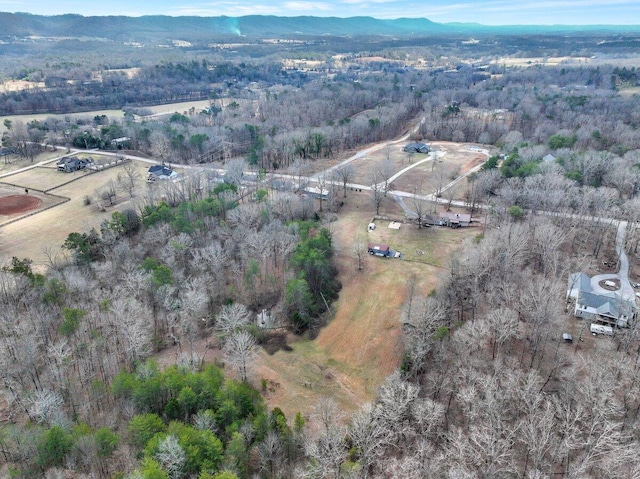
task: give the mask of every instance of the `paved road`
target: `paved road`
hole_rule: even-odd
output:
[[[327,179],[326,184],[332,184],[336,186],[342,186],[342,182],[334,180],[328,180],[336,170],[383,148],[390,144],[396,144],[408,140],[412,132],[416,131],[424,120],[424,117],[412,130],[399,138],[389,142],[382,142],[360,151],[338,164],[309,177],[300,177],[283,173],[267,175],[266,182],[271,178],[279,178],[310,183],[318,183],[319,178]],[[598,284],[601,280],[612,279],[618,279],[621,285],[620,292],[623,298],[635,300],[635,292],[629,281],[629,262],[624,250],[626,235],[627,221],[618,221],[616,240],[616,251],[619,257],[620,270],[613,274],[597,275],[592,278],[592,285],[596,291],[603,289]],[[435,193],[424,195],[395,190],[391,190],[387,193],[398,202],[408,217],[416,215],[405,203],[403,198],[413,198],[461,207],[467,207],[465,202],[436,197]],[[133,155],[123,155],[122,152],[99,151],[99,155],[125,158],[149,164],[162,164],[158,161]],[[586,217],[569,213],[557,213],[538,211],[537,214],[550,215],[577,219],[583,218],[589,221],[605,221],[613,223],[618,220],[607,218]],[[58,161],[61,157],[57,157],[4,174],[0,174],[0,178],[9,176]],[[442,193],[453,187],[466,177],[480,169],[483,165],[480,164],[461,175],[441,189]],[[197,171],[214,171],[222,175],[226,171],[221,169],[208,168],[202,165],[178,165],[182,169]],[[391,177],[388,183],[406,173],[418,165],[433,159],[435,151],[429,157],[405,168]],[[349,188],[365,190],[371,190],[373,186],[348,183]],[[489,152],[485,149],[477,149],[476,151],[485,154],[488,158]],[[73,149],[71,153],[87,152],[86,151]],[[62,146],[57,149],[67,149]]]

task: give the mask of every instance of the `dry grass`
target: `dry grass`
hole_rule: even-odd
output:
[[[367,226],[373,213],[368,193],[350,193],[337,221],[330,224],[335,246],[339,268],[339,278],[343,285],[338,301],[332,305],[334,316],[313,341],[297,338],[291,342],[292,352],[280,351],[271,356],[262,353],[256,380],[264,378],[273,386],[267,394],[267,399],[271,407],[279,406],[288,417],[299,411],[308,416],[319,399],[324,396],[332,397],[344,411],[353,411],[364,403],[373,399],[377,388],[391,372],[398,368],[402,355],[400,319],[409,281],[414,281],[419,294],[426,294],[438,285],[447,274],[446,269],[437,265],[446,265],[447,259],[459,249],[463,240],[477,233],[477,229],[457,230],[435,228],[419,230],[414,225],[403,225],[400,230],[390,230],[380,221],[375,232],[367,233]],[[363,271],[359,271],[354,246],[356,242],[382,241],[388,238],[398,250],[408,251],[419,246],[429,253],[425,256],[434,263],[374,257],[365,254]],[[390,199],[389,212],[397,211]]]
[[[25,167],[31,166],[40,162],[58,158],[62,156],[61,150],[47,150],[36,155],[33,161],[24,158],[20,158],[16,155],[9,155],[8,162],[4,159],[0,160],[0,174],[4,175]],[[1,177],[0,181],[2,181]]]
[[[620,93],[621,95],[630,96],[640,95],[640,87],[636,86],[637,87],[627,87],[620,89]]]
[[[425,194],[429,194],[446,185],[458,176],[486,160],[486,156],[480,153],[469,150],[469,144],[446,142],[431,142],[432,149],[439,153],[435,165],[432,159],[419,164],[395,180],[390,187],[395,190]],[[368,185],[372,183],[371,171],[382,170],[389,164],[392,175],[429,157],[425,154],[411,154],[401,151],[405,143],[385,147],[352,163],[354,170],[354,177],[351,181],[355,183]]]
[[[63,173],[58,171],[55,162],[52,166],[40,167],[35,168],[3,178],[2,180],[25,187],[33,189],[46,190],[50,188],[55,188],[73,179],[83,177],[90,175],[90,170],[85,170],[68,173]]]
[[[47,180],[53,181],[48,187],[54,186],[70,179],[75,175],[82,175],[81,179],[52,190],[53,194],[71,198],[68,202],[5,226],[0,229],[0,258],[10,258],[14,256],[33,259],[35,266],[47,264],[48,259],[46,252],[48,250],[55,255],[61,253],[61,246],[70,232],[87,232],[92,228],[98,228],[103,221],[110,219],[113,211],[136,207],[136,198],[130,199],[123,193],[118,193],[118,204],[102,212],[93,204],[86,206],[84,202],[85,196],[92,197],[97,189],[103,188],[111,181],[115,181],[122,168],[116,167],[91,174],[83,172],[65,174],[48,168],[38,168],[4,178],[3,180],[30,187],[47,187]],[[141,174],[138,196],[142,194],[147,186],[144,180],[144,173],[149,165],[133,162]],[[43,201],[48,201],[44,195]]]

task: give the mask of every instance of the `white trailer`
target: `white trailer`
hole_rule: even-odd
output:
[[[613,328],[610,326],[602,325],[594,323],[591,323],[590,328],[591,333],[594,335],[602,335],[613,336]]]

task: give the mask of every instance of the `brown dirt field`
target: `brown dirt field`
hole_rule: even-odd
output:
[[[30,212],[37,208],[41,209],[63,202],[64,200],[58,197],[38,192],[33,190],[29,190],[29,197],[37,199],[39,203],[34,209],[27,211]],[[0,181],[0,197],[11,196],[25,196],[24,188],[8,185]],[[0,212],[0,225],[1,225],[20,216],[26,212],[20,212],[12,214],[8,214]]]
[[[23,213],[38,208],[42,202],[39,198],[25,194],[21,195],[13,195],[0,197],[0,215],[6,215],[8,216]]]
[[[343,208],[338,213],[339,219],[329,225],[334,241],[339,269],[339,278],[343,285],[338,301],[331,305],[335,315],[314,340],[293,338],[290,344],[292,351],[280,351],[270,356],[263,352],[256,374],[256,382],[266,378],[270,386],[266,396],[270,407],[279,406],[289,418],[299,411],[308,417],[318,400],[325,396],[333,398],[344,411],[353,411],[364,403],[373,399],[377,388],[399,364],[402,357],[400,317],[407,290],[407,281],[413,279],[420,294],[426,294],[438,285],[447,273],[446,269],[423,262],[374,257],[365,254],[363,271],[358,271],[354,245],[357,241],[368,242],[386,238],[387,231],[394,235],[394,247],[401,251],[417,244],[429,252],[434,262],[445,264],[450,255],[460,248],[463,240],[479,233],[475,228],[460,230],[440,229],[418,230],[414,225],[403,225],[399,231],[387,229],[386,222],[379,222],[375,234],[367,233],[367,226],[373,214],[369,194],[349,192]],[[389,211],[396,209],[390,202]]]

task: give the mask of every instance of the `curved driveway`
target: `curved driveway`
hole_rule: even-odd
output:
[[[591,278],[591,282],[592,290],[597,293],[605,294],[612,292],[603,288],[598,284],[604,280],[619,280],[620,284],[619,292],[622,298],[631,301],[635,301],[635,292],[629,280],[629,262],[624,248],[626,240],[626,229],[628,224],[627,220],[618,222],[616,241],[616,252],[619,257],[619,269],[617,273],[613,273],[597,275]]]

